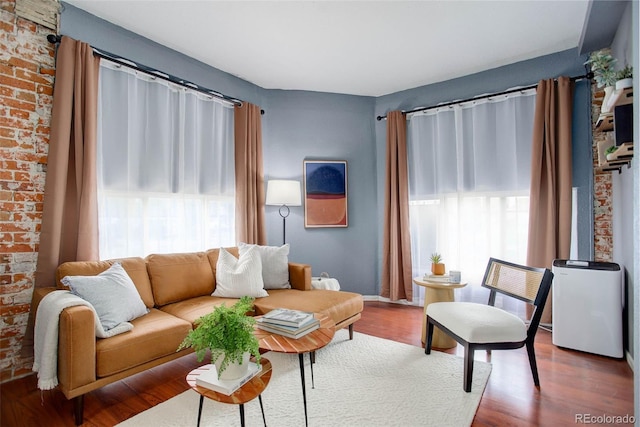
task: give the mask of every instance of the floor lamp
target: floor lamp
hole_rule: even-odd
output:
[[[289,206],[301,206],[301,189],[299,181],[291,180],[269,180],[267,184],[266,205],[276,205],[280,206],[279,213],[283,221],[283,246],[286,242],[286,219],[290,213]]]

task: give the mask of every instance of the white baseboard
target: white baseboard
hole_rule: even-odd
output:
[[[634,369],[634,362],[632,354],[628,351],[626,353],[626,360],[632,371],[633,373]]]
[[[375,295],[363,295],[363,300],[366,301],[375,301],[384,302],[403,305],[410,305],[415,306],[418,305],[414,302],[410,302],[404,299],[400,300],[392,301],[388,298],[383,297]]]

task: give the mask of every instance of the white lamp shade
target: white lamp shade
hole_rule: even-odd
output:
[[[301,206],[301,189],[299,181],[291,180],[269,180],[267,184],[266,205],[278,205],[297,206]]]

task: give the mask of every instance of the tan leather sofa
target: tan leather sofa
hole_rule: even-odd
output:
[[[117,260],[88,262],[68,262],[59,266],[56,273],[56,288],[37,288],[33,311],[45,295],[56,289],[67,289],[59,280],[68,275],[96,275],[109,268],[115,261],[119,261],[132,279],[150,313],[131,321],[134,327],[131,331],[105,339],[99,339],[95,336],[93,311],[84,305],[65,308],[59,318],[58,375],[59,387],[67,399],[73,399],[76,425],[83,423],[83,396],[90,391],[190,353],[192,348],[176,352],[178,346],[192,328],[195,320],[222,303],[232,304],[237,300],[210,296],[215,288],[215,271],[219,250],[213,249],[206,252],[171,254],[154,254],[144,258],[129,258]],[[254,315],[262,315],[275,308],[281,307],[323,313],[332,318],[336,325],[336,329],[348,327],[352,339],[354,322],[360,319],[363,308],[363,298],[359,294],[341,291],[311,289],[311,266],[289,262],[290,289],[267,290],[270,296],[254,300]],[[229,252],[238,257],[238,248],[228,248]]]

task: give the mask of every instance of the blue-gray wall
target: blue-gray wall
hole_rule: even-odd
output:
[[[367,295],[375,294],[377,279],[377,240],[374,232],[379,228],[376,215],[375,163],[377,154],[373,145],[374,98],[313,92],[272,90],[267,92],[266,113],[263,122],[263,140],[265,179],[293,179],[302,180],[303,160],[346,160],[348,180],[348,228],[304,228],[304,207],[292,207],[286,225],[287,241],[291,246],[290,260],[311,264],[314,276],[326,272],[339,280],[342,288]],[[282,243],[282,221],[276,206],[266,206],[266,215],[269,244],[278,245]]]
[[[187,80],[230,96],[245,100],[260,106],[264,101],[264,90],[260,87],[214,68],[174,50],[170,49],[132,32],[110,23],[71,5],[63,2],[60,23],[60,34],[88,43],[94,47],[123,57],[144,65]],[[121,7],[116,3],[113,7]]]
[[[381,244],[383,214],[386,122],[374,120],[376,116],[397,109],[409,109],[503,90],[514,86],[534,84],[540,79],[566,75],[571,76],[584,74],[583,58],[575,50],[563,52],[440,83],[413,89],[377,98],[299,91],[265,90],[100,19],[65,3],[61,19],[61,33],[103,49],[224,93],[259,105],[267,111],[263,119],[263,147],[265,179],[302,179],[303,160],[344,160],[348,162],[349,228],[304,229],[303,207],[293,207],[287,222],[287,241],[292,245],[290,260],[311,264],[315,276],[324,271],[339,279],[343,289],[370,295],[379,295]],[[574,184],[580,188],[579,244],[581,257],[590,258],[592,244],[591,209],[592,181],[589,88],[583,81],[577,85],[574,118]],[[275,245],[282,243],[282,223],[276,207],[266,206],[268,243]]]

